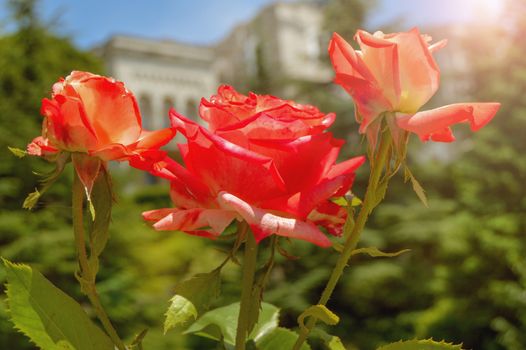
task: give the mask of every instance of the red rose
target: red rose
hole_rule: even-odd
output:
[[[186,168],[169,159],[158,159],[154,173],[172,180],[171,195],[176,208],[149,211],[142,214],[146,220],[155,221],[154,227],[159,230],[180,230],[188,233],[209,236],[218,236],[234,218],[243,219],[248,222],[258,241],[272,234],[303,239],[322,246],[329,246],[331,241],[316,227],[316,222],[331,223],[325,225],[331,233],[339,233],[344,220],[340,217],[328,220],[330,213],[342,214],[328,198],[345,194],[352,184],[355,170],[364,162],[364,157],[358,157],[338,164],[334,164],[344,141],[333,138],[332,134],[323,131],[334,122],[334,114],[323,114],[314,106],[303,105],[266,95],[258,95],[251,93],[247,96],[238,93],[231,86],[220,86],[217,95],[212,96],[209,101],[203,99],[199,109],[201,117],[209,123],[209,130],[171,110],[172,125],[187,138],[188,143],[179,145]],[[319,212],[329,213],[320,216]]]
[[[461,103],[421,112],[417,112],[435,93],[439,85],[440,72],[432,54],[447,44],[444,40],[434,44],[429,44],[431,37],[423,35],[416,28],[408,32],[388,34],[377,32],[373,35],[359,29],[354,37],[362,50],[355,50],[335,32],[329,46],[329,54],[336,73],[335,82],[343,87],[352,97],[356,106],[356,114],[361,133],[366,133],[374,146],[381,123],[381,116],[388,112],[395,117],[387,119],[394,138],[401,137],[400,129],[416,133],[422,141],[431,140],[445,142],[455,141],[449,126],[461,122],[468,122],[474,132],[491,120],[499,108],[500,103]]]
[[[34,139],[27,147],[28,154],[39,156],[48,157],[63,151],[72,153],[72,160],[81,179],[89,192],[101,166],[101,161],[116,160],[127,160],[141,156],[142,152],[155,150],[168,142],[175,135],[175,130],[168,128],[157,131],[142,130],[140,113],[134,96],[122,83],[109,78],[85,72],[74,71],[67,77],[58,81],[53,86],[51,99],[43,98],[41,112],[44,117],[42,135]]]

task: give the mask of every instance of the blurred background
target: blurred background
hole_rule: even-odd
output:
[[[522,0],[452,0],[392,1],[342,0],[274,2],[270,0],[168,1],[132,2],[128,1],[2,0],[0,10],[0,255],[13,261],[29,263],[91,311],[73,276],[76,265],[71,227],[70,169],[31,213],[20,208],[25,197],[39,184],[33,171],[44,172],[52,166],[40,159],[18,159],[7,151],[7,145],[22,148],[40,133],[40,102],[57,79],[75,69],[110,75],[124,82],[137,95],[146,128],[159,128],[168,124],[167,111],[171,106],[195,119],[200,98],[210,96],[221,82],[232,84],[241,92],[269,93],[316,105],[326,112],[337,112],[338,118],[331,131],[348,141],[341,158],[365,153],[365,145],[358,135],[351,98],[331,82],[332,74],[326,51],[331,32],[336,31],[350,41],[356,29],[404,31],[416,26],[436,39],[449,38],[449,45],[436,55],[442,71],[442,87],[426,108],[464,101],[501,101],[502,109],[488,126],[474,135],[464,125],[454,128],[458,140],[452,144],[424,144],[413,138],[408,163],[428,194],[430,207],[426,209],[399,175],[391,183],[385,202],[377,209],[365,230],[361,244],[391,251],[408,248],[412,251],[393,259],[355,257],[328,307],[342,317],[339,325],[329,330],[342,338],[348,349],[372,349],[389,342],[417,337],[462,342],[467,349],[526,349],[526,59],[526,3]],[[115,206],[109,246],[103,256],[98,285],[103,302],[121,334],[128,339],[148,327],[144,349],[215,349],[215,345],[195,336],[183,336],[176,330],[162,336],[162,321],[176,283],[196,273],[209,271],[220,263],[230,242],[214,242],[180,233],[155,232],[141,221],[141,211],[170,205],[167,184],[119,164],[112,167],[119,200]],[[296,260],[280,257],[264,299],[282,308],[281,324],[294,328],[298,314],[317,299],[336,258],[335,252],[293,241],[285,248]],[[0,302],[0,349],[33,349],[24,336],[16,333],[8,318],[5,302]],[[221,306],[239,299],[240,268],[232,264],[223,273],[223,292],[216,304]],[[363,196],[368,171],[364,166],[354,186],[357,196]],[[6,280],[0,268],[0,283]]]

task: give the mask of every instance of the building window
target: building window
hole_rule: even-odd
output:
[[[169,112],[171,108],[175,108],[175,104],[173,99],[170,97],[165,97],[163,101],[163,114],[162,119],[163,117],[163,127],[169,127],[170,123]]]
[[[148,95],[140,95],[139,100],[139,108],[141,113],[142,119],[142,124],[144,128],[149,129],[153,129],[153,113],[151,99]]]

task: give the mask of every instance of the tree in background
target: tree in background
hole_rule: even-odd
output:
[[[506,26],[483,34],[486,40],[477,43],[467,40],[463,43],[469,60],[474,66],[471,77],[472,95],[477,98],[500,100],[502,109],[489,128],[475,138],[468,156],[455,163],[452,168],[454,196],[459,203],[454,217],[462,223],[457,229],[459,233],[455,238],[457,245],[465,244],[465,250],[456,252],[442,252],[448,264],[441,280],[444,289],[433,309],[426,315],[432,318],[425,328],[426,332],[447,333],[460,339],[469,335],[472,348],[495,349],[525,349],[526,344],[526,261],[524,254],[526,247],[526,157],[526,145],[523,131],[526,127],[526,100],[522,94],[526,89],[526,44],[523,39],[526,32],[525,2],[517,0],[507,1],[507,7],[502,21]],[[461,328],[455,326],[461,314],[470,315]]]
[[[10,14],[9,19],[15,30],[0,37],[0,203],[2,210],[0,217],[0,248],[3,257],[16,259],[20,261],[39,262],[41,268],[59,284],[65,283],[65,274],[74,273],[74,252],[67,224],[69,210],[55,200],[66,195],[67,186],[56,186],[46,199],[45,204],[49,210],[30,213],[21,208],[24,198],[38,186],[38,178],[31,175],[31,170],[47,171],[52,169],[39,160],[20,161],[8,151],[8,146],[23,147],[34,135],[38,134],[41,123],[39,110],[41,98],[49,94],[49,88],[58,77],[67,75],[72,69],[87,69],[95,71],[101,71],[101,64],[95,57],[77,50],[68,39],[57,37],[37,16],[38,1],[34,0],[11,0],[6,3]],[[27,342],[22,336],[15,334],[11,324],[7,319],[4,303],[0,303],[0,348],[25,349]],[[71,290],[75,284],[71,281],[67,290]]]
[[[474,100],[499,101],[503,107],[487,128],[463,143],[462,151],[445,146],[443,152],[451,152],[450,163],[430,157],[424,146],[412,147],[410,164],[420,181],[429,192],[430,208],[424,207],[400,177],[391,182],[386,201],[376,212],[360,243],[364,246],[375,246],[388,252],[410,247],[411,252],[391,260],[355,257],[343,283],[337,289],[329,309],[338,310],[344,330],[339,334],[348,348],[373,349],[382,344],[402,339],[430,337],[463,343],[467,349],[526,349],[526,261],[523,253],[526,248],[526,166],[524,132],[526,125],[526,100],[522,94],[526,89],[526,46],[523,37],[526,32],[526,4],[518,0],[508,1],[508,9],[504,15],[506,26],[498,27],[486,24],[477,31],[480,40],[453,38],[461,41],[458,52],[468,63],[468,70],[443,72],[466,85],[468,97]],[[329,265],[333,256],[328,252],[308,259],[299,259],[283,266],[283,277],[277,278],[266,297],[286,309],[285,320],[292,325],[299,310],[315,300],[324,282],[323,266]],[[350,99],[340,97],[328,86],[300,83],[296,97],[320,106],[321,110],[337,112],[341,123],[332,127],[335,133],[356,127]],[[368,16],[362,12],[366,3],[358,1],[326,0],[326,27],[350,39]],[[299,256],[309,256],[308,247],[297,247],[290,252]],[[447,30],[436,28],[441,37],[448,37]],[[287,283],[288,279],[300,282],[293,286]]]
[[[401,181],[391,183],[386,202],[376,213],[371,228],[364,235],[363,246],[374,245],[387,250],[411,248],[411,253],[388,261],[365,258],[356,259],[335,299],[342,302],[331,307],[345,310],[348,333],[339,335],[361,349],[372,349],[383,343],[409,337],[429,337],[464,343],[465,348],[518,350],[526,348],[526,305],[524,298],[526,291],[526,261],[524,257],[526,222],[526,165],[524,135],[523,131],[526,126],[526,101],[522,95],[526,88],[526,45],[522,39],[526,29],[524,1],[509,1],[505,19],[506,27],[487,26],[476,33],[485,40],[474,40],[470,37],[462,41],[460,54],[469,62],[469,71],[448,73],[468,84],[468,93],[473,99],[494,100],[502,103],[502,110],[486,129],[464,143],[467,152],[456,154],[451,164],[423,157],[414,149],[411,165],[418,168],[419,180],[429,192],[430,208],[424,208]]]
[[[66,76],[73,70],[84,70],[102,74],[102,62],[92,54],[77,49],[69,38],[61,37],[54,33],[52,25],[42,22],[38,15],[39,0],[11,0],[6,3],[10,14],[9,20],[14,30],[0,36],[0,204],[2,208],[0,215],[0,251],[3,258],[32,264],[61,289],[78,300],[85,300],[73,275],[77,267],[71,227],[71,210],[70,197],[71,179],[69,166],[54,187],[40,200],[36,209],[32,212],[22,209],[24,198],[38,186],[39,177],[31,175],[32,171],[46,172],[51,170],[51,165],[40,159],[27,158],[21,161],[8,151],[8,146],[23,148],[39,131],[42,121],[40,114],[41,99],[49,95],[51,86],[60,76]],[[166,183],[155,186],[140,188],[131,195],[120,196],[114,211],[108,254],[102,255],[99,289],[104,304],[119,330],[128,339],[146,328],[151,328],[144,344],[147,349],[182,349],[192,347],[192,342],[197,342],[194,348],[203,348],[198,341],[186,338],[174,332],[163,338],[161,323],[175,284],[187,275],[212,269],[222,255],[208,247],[204,240],[184,235],[156,233],[144,224],[140,212],[156,207],[169,206]],[[0,348],[21,350],[34,348],[22,334],[17,333],[8,317],[2,292],[0,303]],[[125,169],[122,176],[113,177],[116,184],[134,181],[135,173]],[[199,250],[204,256],[194,264],[194,253]],[[0,269],[0,285],[5,281],[4,269]],[[85,302],[88,312],[93,313]]]

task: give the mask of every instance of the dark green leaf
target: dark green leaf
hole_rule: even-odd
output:
[[[194,333],[201,336],[206,337],[220,341],[221,340],[227,344],[234,345],[236,333],[239,310],[239,303],[235,303],[230,305],[212,310],[206,313],[187,329],[184,333]],[[262,337],[267,333],[278,327],[279,308],[267,303],[262,303],[258,321],[248,338],[256,340]]]
[[[101,170],[94,184],[89,202],[93,212],[91,216],[93,219],[88,226],[90,253],[89,261],[94,275],[96,275],[99,266],[99,257],[103,251],[107,243],[109,236],[109,226],[111,219],[113,197],[111,180],[107,171]]]
[[[274,329],[270,332],[268,332],[256,340],[257,348],[259,350],[291,350],[298,337],[298,334],[288,329],[279,327]],[[301,350],[309,350],[312,348],[306,343],[304,343],[301,348]]]
[[[81,350],[113,350],[114,346],[109,338],[98,328],[92,322],[79,304],[52,284],[36,270],[32,270],[29,266],[16,264],[4,260],[7,274],[7,296],[12,320],[17,328],[26,335],[39,347],[46,350],[70,349]]]

